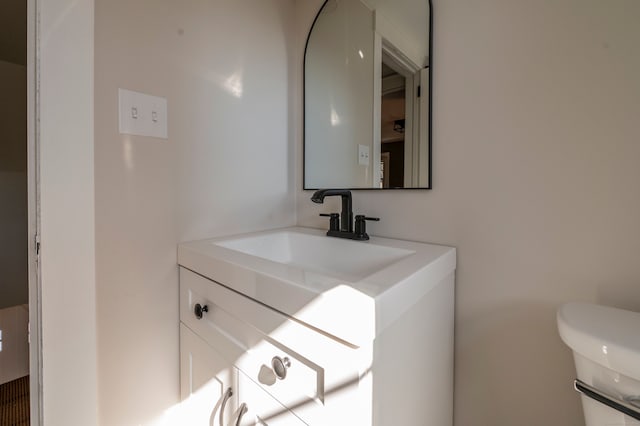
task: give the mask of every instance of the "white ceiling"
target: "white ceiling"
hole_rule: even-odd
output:
[[[0,0],[0,60],[22,65],[26,65],[26,21],[27,5],[26,7],[27,0]]]

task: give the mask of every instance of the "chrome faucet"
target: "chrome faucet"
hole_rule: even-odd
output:
[[[358,240],[368,240],[369,236],[366,232],[366,220],[379,221],[379,218],[366,217],[363,215],[357,215],[355,223],[355,233],[354,230],[352,204],[352,196],[350,190],[340,189],[322,189],[317,191],[312,195],[311,200],[315,203],[322,204],[326,196],[340,196],[342,200],[342,210],[339,217],[337,213],[323,214],[319,215],[330,217],[330,226],[327,232],[328,236]]]

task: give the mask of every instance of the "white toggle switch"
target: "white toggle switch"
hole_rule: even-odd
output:
[[[124,89],[119,89],[119,133],[143,136],[148,136],[166,139],[168,138],[167,120],[167,102],[166,98],[158,97],[145,94]]]
[[[361,165],[368,166],[369,164],[369,160],[370,150],[369,146],[360,144],[358,146],[358,164]]]

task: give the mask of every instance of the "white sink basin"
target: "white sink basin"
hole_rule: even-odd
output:
[[[325,236],[325,230],[294,227],[221,238],[217,238],[180,244],[178,251],[178,263],[182,266],[301,321],[355,346],[365,345],[445,279],[452,281],[456,263],[455,249],[450,247],[375,237],[367,241],[356,241]]]
[[[360,242],[286,230],[280,230],[269,233],[229,239],[213,242],[215,245],[272,261],[335,277],[356,281],[381,270],[399,260],[415,253],[416,251]]]

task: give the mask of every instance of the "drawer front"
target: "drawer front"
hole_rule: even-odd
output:
[[[206,293],[211,284],[199,282],[191,282],[181,278],[180,289],[180,312],[181,322],[199,336],[233,364],[250,348],[244,342],[248,341],[246,327],[242,322],[220,306],[219,301],[212,295]],[[202,313],[197,317],[195,311],[198,304]]]
[[[238,372],[238,379],[239,399],[240,409],[246,406],[246,412],[241,416],[240,426],[301,426],[308,425],[299,418],[279,402],[268,394],[255,383],[242,373]]]
[[[257,303],[235,293],[214,282],[185,270],[181,274],[181,296],[180,309],[182,322],[200,336],[253,381],[287,407],[304,406],[308,408],[322,408],[324,401],[324,369],[295,350],[234,316],[228,309],[234,310],[234,296],[244,298],[258,309],[267,309]],[[207,308],[199,320],[194,313],[196,304]],[[286,317],[282,316],[281,324],[287,324]]]
[[[254,345],[241,357],[236,361],[236,366],[252,380],[279,401],[289,407],[303,406],[322,407],[324,400],[324,370],[320,367],[284,345],[278,344],[264,335],[263,339]]]

